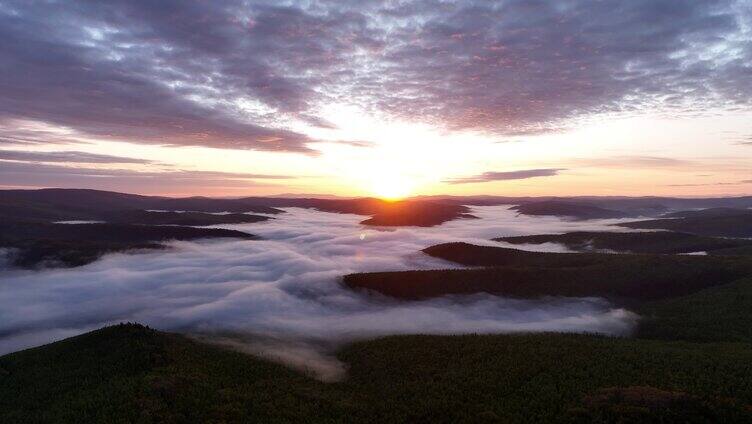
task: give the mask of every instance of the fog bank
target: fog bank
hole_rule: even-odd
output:
[[[607,334],[627,334],[633,326],[635,315],[597,298],[555,298],[532,300],[507,299],[489,295],[457,296],[417,302],[398,302],[383,297],[350,291],[339,284],[340,276],[354,272],[458,267],[419,252],[430,245],[451,241],[464,241],[476,244],[505,245],[488,240],[493,237],[585,230],[614,230],[609,221],[567,221],[555,218],[519,216],[503,207],[473,207],[473,213],[482,219],[456,220],[437,227],[377,229],[358,225],[363,216],[327,213],[294,208],[272,220],[258,223],[216,226],[246,231],[261,236],[266,240],[211,240],[171,243],[173,249],[136,254],[114,253],[84,267],[34,271],[0,270],[0,354],[46,343],[120,321],[136,321],[165,331],[177,331],[289,363],[329,380],[338,378],[344,369],[330,355],[343,342],[391,334],[429,333],[434,334],[495,333],[533,331],[597,332]],[[567,251],[560,245],[534,245],[537,250]]]

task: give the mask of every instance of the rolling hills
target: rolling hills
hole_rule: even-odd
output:
[[[604,250],[627,253],[670,254],[682,254],[698,252],[707,252],[711,254],[733,254],[745,248],[752,247],[752,240],[708,237],[685,233],[668,231],[624,232],[593,232],[581,231],[562,234],[550,234],[495,238],[494,240],[518,245],[529,244],[557,243],[563,245],[572,250],[586,252]]]
[[[163,248],[162,242],[173,240],[191,240],[207,238],[237,238],[251,240],[258,238],[253,235],[240,231],[212,228],[202,228],[158,225],[143,225],[100,223],[84,224],[22,223],[13,222],[0,225],[0,247],[10,249],[10,264],[20,267],[29,268],[40,266],[64,266],[69,267],[85,265],[94,261],[106,253],[145,249],[156,249]]]
[[[752,238],[752,210],[748,209],[720,208],[714,208],[698,211],[685,211],[669,214],[666,218],[623,223],[617,225],[635,229],[659,229],[690,233],[704,236],[725,237],[735,237]]]
[[[135,324],[112,326],[44,346],[0,356],[0,422],[231,422],[374,422],[520,422],[752,422],[752,330],[752,256],[748,255],[752,241],[664,231],[643,233],[580,232],[501,238],[508,243],[561,243],[585,253],[546,253],[460,243],[443,243],[422,250],[425,254],[472,268],[350,274],[341,283],[380,302],[398,302],[404,305],[438,296],[486,293],[512,297],[599,296],[641,315],[631,337],[544,333],[532,334],[439,336],[421,335],[392,336],[340,345],[334,354],[348,368],[345,380],[327,383],[260,358]],[[159,246],[160,240],[202,237],[237,237],[252,240],[252,235],[236,231],[186,226],[200,223],[255,219],[249,214],[170,213],[105,209],[112,222],[96,224],[56,224],[49,222],[3,222],[0,238],[29,249],[29,265],[38,258],[58,260],[71,266],[95,259],[102,250]],[[378,211],[370,219],[382,216],[386,225],[406,225],[397,209],[383,209],[380,202],[365,200],[340,204],[318,203],[319,207],[359,212]],[[696,213],[692,210],[662,221],[737,217],[734,211]],[[429,219],[453,219],[467,211],[464,207],[441,210]],[[591,248],[638,252],[627,254],[593,253]],[[708,256],[675,255],[699,250],[710,251]],[[420,212],[407,223],[426,217]],[[150,225],[180,221],[181,225]]]
[[[615,210],[607,209],[585,203],[579,203],[568,201],[547,200],[543,201],[527,202],[510,208],[517,211],[521,214],[536,216],[557,216],[583,220],[588,219],[605,219],[622,218],[630,216],[628,213]]]
[[[327,384],[267,361],[137,325],[117,325],[41,347],[0,357],[0,421],[9,423],[72,422],[83,419],[91,423],[132,422],[322,422],[398,423],[403,422],[612,422],[751,422],[752,390],[748,379],[752,371],[752,351],[743,343],[699,343],[560,334],[464,336],[395,336],[347,345],[336,354],[349,367],[346,380]]]
[[[548,296],[603,297],[626,305],[684,295],[709,287],[729,283],[752,274],[752,258],[742,256],[619,255],[591,253],[549,253],[531,252],[496,247],[478,246],[462,243],[447,243],[426,248],[424,252],[435,257],[478,268],[362,273],[346,275],[342,283],[353,289],[372,291],[398,299],[415,300],[448,295],[482,293],[524,298],[535,298]]]
[[[73,189],[42,189],[38,190],[0,190],[0,218],[6,221],[24,221],[49,222],[71,220],[110,220],[114,218],[119,222],[138,223],[145,220],[149,223],[155,223],[156,216],[135,215],[137,211],[182,211],[212,213],[221,212],[279,214],[284,212],[278,208],[291,207],[310,208],[325,212],[353,214],[371,216],[361,223],[365,225],[386,226],[434,226],[453,219],[472,217],[467,207],[450,202],[409,200],[393,201],[371,198],[335,199],[306,198],[256,197],[232,199],[216,199],[203,197],[175,198],[136,195],[93,190]],[[208,218],[202,215],[202,222]]]

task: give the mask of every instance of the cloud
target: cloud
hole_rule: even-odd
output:
[[[34,151],[6,150],[0,150],[0,160],[7,160],[29,162],[54,162],[77,163],[100,164],[148,164],[154,162],[144,159],[132,158],[75,151],[40,152]]]
[[[87,144],[86,140],[74,131],[66,128],[48,124],[44,122],[24,119],[16,119],[0,118],[0,144],[9,145],[27,146],[32,145],[55,144],[67,145],[68,144]]]
[[[263,98],[288,97],[291,103],[297,92],[287,79],[276,78],[269,64],[253,62],[263,52],[242,47],[255,38],[241,22],[233,22],[237,8],[210,7],[198,2],[181,4],[116,2],[106,5],[81,3],[76,5],[49,4],[45,6],[16,1],[6,6],[0,16],[0,35],[7,43],[0,56],[5,66],[0,119],[30,119],[71,128],[90,136],[169,145],[185,145],[278,151],[313,152],[304,145],[311,140],[307,136],[275,126],[274,120],[241,107],[246,103],[230,104],[227,96],[237,89],[241,95],[257,94]]]
[[[574,223],[548,217],[536,218],[517,217],[506,207],[477,207],[472,212],[482,219],[453,221],[434,228],[405,228],[381,230],[359,226],[360,216],[289,208],[286,217],[261,223],[222,227],[239,229],[263,236],[263,241],[214,240],[172,243],[173,249],[142,254],[111,254],[92,264],[79,268],[32,271],[0,270],[0,349],[3,353],[43,343],[119,321],[138,321],[160,329],[193,334],[208,340],[304,366],[315,366],[323,377],[335,378],[341,366],[332,355],[333,349],[349,341],[385,335],[424,333],[443,334],[547,331],[601,332],[608,334],[627,334],[634,324],[634,315],[595,298],[508,299],[487,295],[462,296],[415,302],[399,302],[346,289],[338,280],[344,274],[362,271],[444,268],[456,265],[423,255],[419,250],[437,243],[459,240],[488,245],[505,245],[488,240],[496,236],[606,229],[613,221]]]
[[[173,193],[194,192],[204,190],[222,189],[240,191],[253,187],[271,186],[267,183],[260,183],[255,180],[277,180],[294,179],[296,176],[261,174],[165,169],[167,170],[144,170],[79,167],[55,165],[43,163],[0,160],[0,180],[5,187],[30,187],[87,188],[146,193],[151,186],[159,193]]]
[[[637,168],[650,169],[673,168],[682,168],[693,167],[699,164],[692,161],[667,157],[657,156],[647,156],[626,155],[622,156],[616,156],[596,158],[583,158],[569,161],[579,166],[602,168]]]
[[[485,172],[479,175],[468,177],[451,179],[444,182],[452,184],[479,183],[495,181],[514,180],[534,178],[538,177],[555,176],[566,169],[556,168],[546,168],[542,169],[535,169],[500,172]]]
[[[342,145],[359,148],[364,148],[376,146],[374,142],[359,140],[327,140],[325,141],[321,141],[322,143],[337,144]]]
[[[666,169],[690,172],[705,172],[696,176],[707,176],[706,172],[733,172],[744,175],[749,172],[750,167],[747,159],[739,156],[718,156],[702,158],[683,159],[661,156],[622,155],[618,156],[587,158],[577,158],[568,160],[564,163],[571,166],[584,168],[623,169]]]
[[[741,180],[743,181],[731,182],[726,182],[704,183],[678,184],[670,184],[666,186],[673,187],[690,187],[713,186],[730,186],[741,185],[745,184],[752,183],[752,180]]]
[[[450,127],[482,129],[511,134],[554,127],[563,120],[605,112],[626,112],[661,109],[681,111],[721,106],[748,106],[752,96],[749,90],[751,49],[745,22],[749,20],[750,10],[733,1],[694,2],[658,1],[603,2],[571,1],[565,3],[520,0],[500,2],[414,2],[389,5],[381,12],[390,14],[398,24],[390,33],[391,40],[402,39],[401,43],[387,43],[382,62],[371,75],[354,78],[365,85],[378,76],[386,94],[377,97],[372,90],[364,90],[363,97],[372,99],[376,106],[409,118],[421,117],[449,123]]]
[[[752,146],[752,136],[745,136],[743,137],[738,137],[736,140],[735,144],[745,146]]]
[[[670,187],[693,187],[714,186],[735,185],[739,185],[743,183],[744,182],[720,182],[716,183],[707,183],[685,184],[668,184],[665,186]]]
[[[499,134],[517,134],[558,128],[569,119],[606,112],[628,112],[648,110],[701,111],[716,107],[748,107],[752,98],[752,48],[748,42],[750,9],[742,0],[682,2],[675,0],[640,0],[624,2],[573,0],[565,3],[519,0],[501,2],[428,0],[404,2],[292,2],[282,5],[259,1],[132,1],[43,3],[6,1],[0,10],[1,63],[0,120],[25,119],[73,130],[85,136],[156,144],[313,153],[307,146],[312,140],[291,123],[330,127],[318,111],[326,104],[354,105],[373,113],[434,124],[451,129],[470,129]]]

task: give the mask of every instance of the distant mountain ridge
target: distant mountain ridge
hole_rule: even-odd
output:
[[[91,263],[107,253],[149,249],[160,249],[166,247],[163,243],[172,240],[193,240],[207,238],[232,238],[248,240],[254,240],[259,237],[244,232],[217,228],[202,228],[168,225],[143,225],[104,223],[82,224],[60,224],[32,222],[0,223],[0,246],[10,250],[8,259],[12,265],[25,268],[33,268],[40,265],[74,267]]]
[[[448,202],[407,200],[394,202],[374,198],[336,199],[310,198],[248,197],[235,199],[199,197],[176,198],[149,196],[83,189],[42,189],[38,190],[0,190],[0,219],[45,222],[68,220],[106,220],[116,212],[143,210],[187,211],[211,213],[223,212],[279,214],[284,212],[277,208],[290,207],[310,208],[326,212],[358,214],[372,217],[363,221],[364,225],[397,226],[409,225],[418,226],[433,226],[459,217],[469,217],[467,207]]]
[[[524,203],[510,208],[524,215],[543,216],[553,216],[568,217],[578,219],[601,219],[622,218],[630,216],[630,214],[622,211],[613,210],[591,205],[564,201],[552,200]]]
[[[280,214],[284,212],[278,208],[293,207],[310,208],[326,212],[347,213],[368,216],[362,223],[366,225],[395,226],[434,226],[453,219],[471,217],[469,206],[511,205],[522,214],[545,215],[590,219],[648,216],[657,217],[684,209],[717,208],[752,208],[752,196],[711,198],[629,197],[599,197],[595,196],[553,197],[452,196],[420,196],[394,202],[373,198],[246,197],[234,199],[201,197],[174,198],[158,196],[150,196],[84,189],[42,189],[38,190],[0,190],[0,219],[45,222],[68,220],[105,220],[115,211],[151,210],[212,212]]]
[[[361,224],[384,226],[433,226],[458,218],[470,218],[468,207],[452,203],[428,201],[413,201],[391,202],[375,198],[340,199],[300,198],[296,199],[256,197],[236,199],[219,199],[203,197],[175,198],[148,196],[84,189],[43,189],[39,190],[0,190],[0,248],[4,248],[9,264],[29,268],[45,265],[80,266],[94,261],[104,254],[139,249],[163,248],[166,241],[221,237],[230,237],[252,240],[257,237],[244,232],[213,228],[196,228],[202,226],[261,222],[271,219],[268,215],[279,215],[285,212],[278,207],[314,208],[321,211],[369,216]],[[59,221],[96,221],[92,224],[64,224]],[[262,213],[266,215],[254,215],[250,213]]]
[[[439,196],[417,196],[411,199],[420,200],[429,200],[450,202],[473,206],[516,205],[548,201],[555,201],[585,204],[596,207],[619,211],[633,215],[658,216],[671,210],[718,208],[752,208],[752,196],[717,197],[689,198],[653,196],[634,197],[624,196],[543,196],[539,197],[523,196]]]
[[[202,212],[249,212],[275,214],[283,212],[269,206],[255,204],[239,200],[206,198],[202,197],[176,198],[149,196],[85,189],[42,189],[38,190],[0,190],[0,217],[7,219],[19,219],[42,221],[100,219],[104,213],[122,210],[186,210]]]
[[[684,254],[697,252],[726,255],[752,252],[752,240],[709,237],[686,233],[669,231],[611,232],[598,232],[578,231],[561,234],[546,234],[495,238],[494,240],[518,245],[531,244],[556,243],[565,245],[569,249],[580,252],[606,251],[628,253],[663,254]]]
[[[748,209],[715,208],[695,211],[684,211],[665,215],[660,219],[656,219],[623,223],[618,225],[635,229],[657,229],[684,232],[703,236],[752,238],[752,210]]]

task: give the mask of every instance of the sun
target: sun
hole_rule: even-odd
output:
[[[370,186],[371,184],[370,190],[373,195],[384,200],[394,201],[403,199],[411,194],[414,184],[408,179],[403,177],[397,176],[382,175],[372,178]]]

